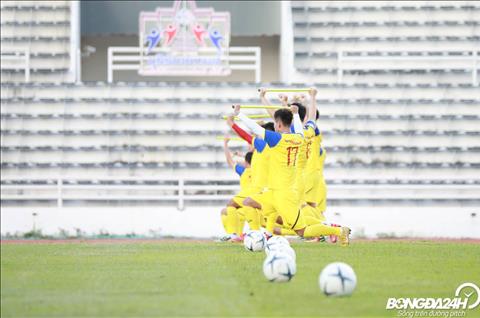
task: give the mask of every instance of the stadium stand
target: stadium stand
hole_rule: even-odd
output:
[[[5,53],[14,52],[23,52],[27,50],[30,60],[30,80],[41,82],[64,82],[69,80],[68,71],[70,60],[69,44],[70,34],[70,22],[69,1],[2,1],[1,8],[1,45],[2,57]],[[24,80],[24,67],[6,69],[2,66],[1,74],[3,82]]]
[[[441,82],[458,83],[473,82],[478,86],[478,79],[472,69],[473,60],[478,60],[479,51],[478,44],[480,38],[476,30],[479,23],[478,16],[480,8],[476,3],[467,1],[443,2],[436,1],[426,4],[412,2],[393,2],[377,1],[368,6],[342,1],[336,3],[309,1],[296,1],[291,3],[294,26],[295,66],[299,72],[304,74],[307,81],[320,76],[327,81],[333,81],[332,77],[343,62],[341,54],[353,50],[367,58],[354,60],[355,66],[343,71],[343,80],[349,82],[357,82],[359,76],[364,81],[399,83],[424,83]],[[438,60],[442,60],[442,66],[438,67]],[[373,46],[377,52],[369,52]]]
[[[479,56],[478,16],[480,6],[465,1],[426,4],[422,3],[381,1],[365,6],[349,2],[294,1],[293,6],[296,83],[288,86],[302,87],[311,82],[319,91],[320,126],[328,154],[325,171],[328,183],[332,185],[332,203],[364,200],[425,203],[433,200],[467,204],[480,202],[480,198],[475,196],[480,180],[475,173],[480,167],[480,112],[480,89],[470,62]],[[94,82],[70,83],[68,68],[70,59],[69,44],[69,1],[2,1],[2,52],[17,52],[27,49],[31,60],[31,82],[24,83],[23,69],[2,69],[1,106],[2,202],[57,202],[59,185],[66,186],[62,201],[91,200],[115,202],[124,200],[167,201],[177,200],[180,192],[189,200],[208,201],[223,200],[236,188],[233,173],[226,167],[222,148],[215,136],[223,134],[226,127],[220,115],[227,114],[232,103],[258,104],[257,83],[166,82]],[[341,82],[338,78],[339,51],[343,57],[387,58],[388,63],[398,64],[395,58],[406,58],[407,62],[395,68],[374,66],[379,61],[367,59],[358,69],[344,67]],[[190,192],[182,188],[206,178],[211,178]],[[446,57],[468,59],[458,63],[453,60],[441,65],[436,59]],[[166,174],[186,178],[186,182],[164,177]],[[371,190],[370,185],[389,185],[381,190]],[[268,83],[268,87],[286,87],[285,83]],[[420,193],[424,188],[427,194],[412,199],[412,193]],[[240,150],[243,144],[232,142],[233,150]],[[156,195],[149,193],[148,186],[154,186]],[[370,50],[372,43],[383,50]],[[126,187],[113,191],[111,185]],[[390,22],[381,19],[387,12]],[[196,176],[197,181],[187,179]]]

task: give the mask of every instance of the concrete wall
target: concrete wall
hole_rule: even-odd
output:
[[[188,207],[182,212],[173,207],[156,207],[74,208],[16,208],[2,207],[1,220],[1,234],[25,233],[32,230],[33,224],[45,234],[56,235],[62,228],[72,234],[78,229],[88,234],[97,234],[102,231],[112,234],[124,235],[132,233],[139,235],[170,235],[188,237],[216,237],[224,234],[219,215],[222,206],[210,207]],[[354,237],[363,237],[370,238],[390,236],[404,237],[443,238],[480,238],[480,220],[478,214],[478,208],[455,207],[366,207],[338,206],[333,208],[326,213],[327,221],[350,226]],[[38,213],[34,218],[33,212]]]
[[[104,36],[82,36],[81,43],[82,48],[88,45],[96,48],[96,52],[88,56],[82,58],[82,81],[107,81],[107,50],[109,46],[139,46],[138,35],[106,35]],[[261,47],[262,53],[261,66],[262,64],[262,82],[266,82],[279,81],[279,50],[280,36],[232,36],[230,46],[256,46]],[[222,77],[154,77],[140,76],[134,71],[122,71],[114,73],[114,80],[119,81],[209,81],[215,82],[226,81],[232,82],[241,81],[253,82],[255,79],[255,71],[249,71],[235,70],[230,76]]]
[[[173,6],[173,1],[81,1],[81,30],[82,34],[81,47],[92,46],[96,48],[96,52],[82,59],[82,81],[105,81],[107,77],[107,47],[112,46],[138,46],[138,20],[140,11],[153,11],[158,7],[169,7]],[[231,15],[231,46],[260,46],[262,50],[262,82],[279,81],[279,47],[281,28],[281,3],[277,1],[197,1],[197,7],[206,8],[211,7],[218,11],[228,11]],[[225,77],[142,77],[133,71],[124,71],[116,73],[114,80],[129,81],[211,81],[215,82],[226,81],[234,82],[239,81],[254,81],[255,76],[253,71],[233,71],[231,76]]]
[[[138,34],[138,19],[140,11],[153,11],[158,7],[171,7],[174,1],[81,1],[81,27],[82,35],[122,33],[125,34]],[[279,35],[281,30],[280,10],[281,1],[197,1],[197,7],[204,8],[212,7],[217,11],[226,11],[230,12],[231,18],[231,32],[233,36],[249,36],[272,35]]]

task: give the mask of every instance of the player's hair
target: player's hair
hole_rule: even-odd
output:
[[[249,151],[251,152],[247,152],[245,155],[245,161],[249,164],[251,164],[251,161],[253,152]]]
[[[285,126],[290,127],[291,123],[292,125],[293,118],[293,114],[290,110],[286,108],[281,108],[283,109],[278,109],[274,114],[274,119],[277,120],[281,120],[281,121]]]
[[[316,120],[320,119],[319,118],[319,112],[317,108],[316,113]]]
[[[303,122],[306,115],[306,107],[300,103],[296,102],[292,103],[289,105],[291,106],[293,105],[298,107],[298,113],[301,121]]]
[[[266,130],[274,131],[275,130],[274,127],[274,123],[272,122],[268,122],[262,125],[262,127]]]

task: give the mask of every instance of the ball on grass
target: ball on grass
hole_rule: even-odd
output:
[[[274,248],[274,246],[281,245],[291,246],[287,239],[281,236],[274,236],[272,237],[266,241],[265,248],[265,252],[268,254],[270,250]]]
[[[355,288],[357,283],[357,279],[354,271],[350,265],[340,262],[336,262],[328,265],[323,269],[319,276],[319,285],[321,290],[325,295],[330,296],[348,296],[352,294]]]
[[[250,231],[245,235],[243,243],[244,243],[244,247],[248,250],[254,252],[258,252],[264,250],[265,246],[265,238],[262,232],[258,231]]]
[[[285,253],[281,252],[271,252],[266,258],[263,264],[263,272],[265,277],[271,282],[288,282],[295,276],[296,272],[296,264],[292,257]]]

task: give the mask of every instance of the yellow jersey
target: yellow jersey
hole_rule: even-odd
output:
[[[240,185],[241,191],[243,191],[248,190],[251,186],[252,176],[250,167],[245,167],[239,164],[236,164],[234,168],[235,172],[239,175],[240,179]]]
[[[270,148],[270,155],[268,181],[268,187],[273,190],[277,190],[294,189],[298,156],[300,149],[304,142],[304,139],[301,134],[286,133],[282,134],[277,132],[269,131],[265,131],[265,140]]]
[[[310,145],[308,146],[307,157],[307,162],[306,166],[305,173],[310,174],[317,171],[320,164],[319,162],[320,158],[317,154],[321,153],[320,152],[321,144],[322,140],[322,136],[317,127],[315,127],[314,132],[314,136],[310,138]]]
[[[298,158],[297,163],[297,169],[301,170],[302,171],[304,170],[306,166],[309,149],[312,139],[315,135],[314,129],[310,123],[312,122],[310,120],[305,127],[303,131],[304,135],[304,141],[302,145],[299,150]],[[315,124],[312,121],[314,127]]]
[[[321,141],[321,137],[316,126],[314,122],[309,120],[306,125],[304,130],[305,144],[304,150],[305,164],[304,168],[306,173],[310,173],[316,171],[317,162],[316,158],[318,157],[313,154],[318,154],[320,146]]]
[[[324,162],[327,154],[325,148],[321,147],[318,153],[319,154],[317,162],[317,170],[320,174],[320,175],[323,179],[323,176]]]
[[[270,149],[267,145],[266,141],[260,138],[253,137],[252,144],[255,150],[254,150],[252,158],[251,167],[252,181],[251,185],[253,190],[258,192],[263,190],[267,187],[268,183],[269,164],[270,154]]]

